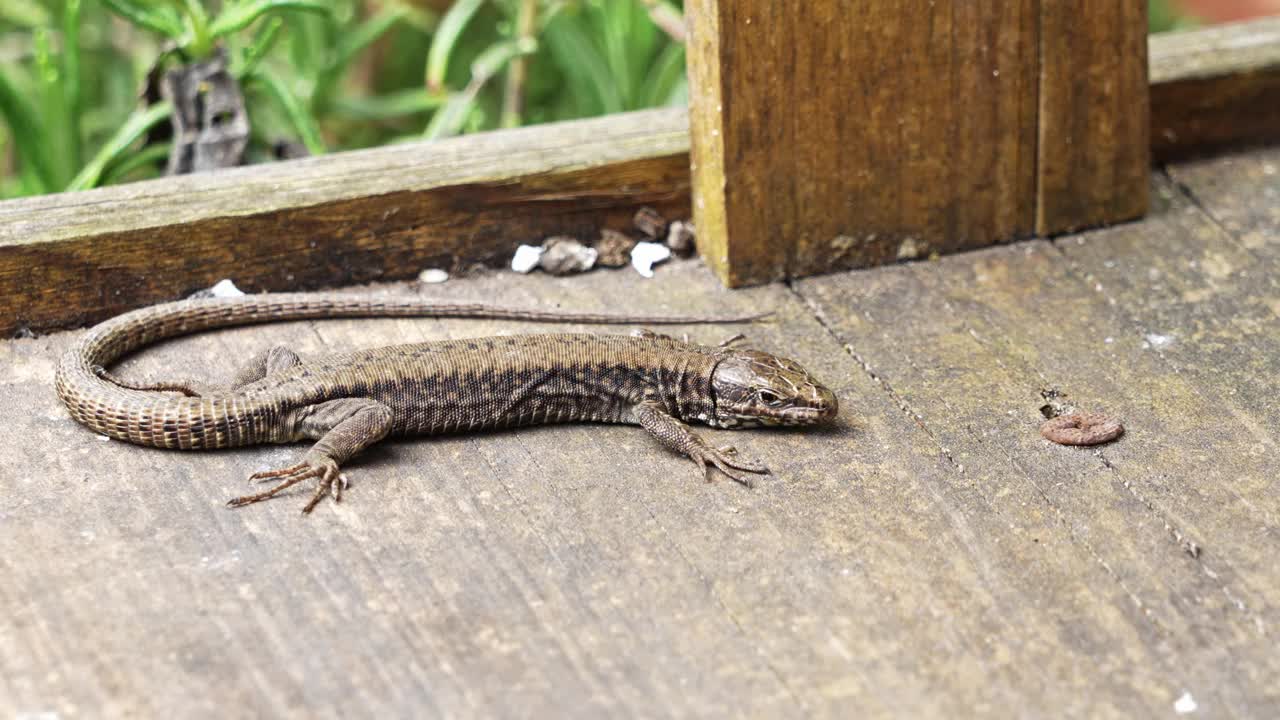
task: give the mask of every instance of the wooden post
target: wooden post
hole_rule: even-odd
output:
[[[1052,234],[1130,219],[1144,214],[1148,203],[1150,140],[1147,46],[1147,0],[1057,0],[1042,3],[1037,233]]]
[[[762,0],[689,0],[693,201],[702,254],[725,282],[735,286],[983,246],[1009,239],[1133,217],[1145,208],[1147,149],[1145,20],[1139,1],[1068,0],[1049,4],[1030,0],[866,0],[862,2]]]

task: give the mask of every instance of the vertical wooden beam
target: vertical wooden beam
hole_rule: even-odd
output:
[[[1050,234],[1135,218],[1145,213],[1148,204],[1150,140],[1147,46],[1147,2],[1136,0],[1055,0],[1042,3],[1039,165],[1037,233]]]
[[[1134,107],[1145,94],[1145,55],[1132,36],[1136,22],[1146,18],[1138,0],[863,0],[857,3],[831,0],[687,0],[686,11],[690,22],[691,134],[694,209],[703,256],[729,285],[740,285],[976,247],[1031,234],[1077,216],[1087,224],[1130,217],[1147,185],[1131,181],[1145,173],[1145,114]],[[1079,25],[1071,41],[1042,40],[1041,32],[1062,32],[1068,18]],[[1077,60],[1090,74],[1072,83],[1069,69]],[[1104,159],[1081,158],[1094,144],[1103,148]],[[1060,53],[1042,67],[1041,53]],[[1130,194],[1124,203],[1114,201],[1116,191]],[[1063,97],[1041,99],[1044,88]],[[1041,166],[1051,168],[1052,177],[1038,176]],[[1045,112],[1054,126],[1040,125]],[[1091,109],[1073,110],[1083,100]]]
[[[703,255],[727,283],[736,285],[923,256],[1031,233],[1034,224],[1036,82],[1037,21],[1035,0],[868,0],[861,2],[766,0],[691,0],[685,4],[691,23],[691,129],[694,205]]]

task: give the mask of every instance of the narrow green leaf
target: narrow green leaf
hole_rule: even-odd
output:
[[[387,120],[430,111],[438,109],[448,101],[448,96],[443,94],[430,94],[419,87],[372,97],[347,97],[336,99],[332,108],[335,113],[353,119],[371,121]]]
[[[80,26],[81,0],[65,0],[62,26],[63,36],[62,69],[64,98],[63,102],[68,119],[67,135],[69,162],[70,167],[77,168],[81,166],[83,159],[81,118],[82,114],[82,105],[80,51]]]
[[[338,43],[333,64],[340,70],[344,70],[351,60],[382,36],[408,15],[407,8],[391,4],[363,22],[351,32],[344,32]]]
[[[485,0],[456,0],[443,17],[432,40],[428,56],[426,72],[426,86],[431,91],[443,90],[449,61],[454,53],[454,48],[469,22],[483,4]]]
[[[16,25],[24,29],[31,30],[37,27],[46,27],[52,24],[52,19],[48,10],[38,2],[31,0],[2,0],[0,4],[0,21]]]
[[[424,139],[433,140],[458,134],[471,114],[475,109],[477,96],[484,85],[514,58],[531,52],[537,47],[535,42],[508,40],[489,47],[472,63],[472,76],[467,86],[462,92],[454,94],[443,107],[432,118],[423,134]]]
[[[632,29],[632,11],[636,0],[615,0],[615,2],[602,6],[599,12],[603,13],[603,40],[604,52],[612,80],[624,108],[630,108],[633,102],[634,88],[639,80],[632,75],[633,69],[629,52],[629,47]]]
[[[621,112],[624,106],[618,90],[608,72],[606,62],[587,34],[576,14],[562,10],[545,27],[548,47],[556,64],[570,81],[571,87],[580,97],[580,111],[587,115],[605,114]]]
[[[167,101],[162,101],[148,107],[135,111],[80,172],[66,187],[67,191],[83,190],[98,186],[106,166],[117,161],[136,142],[145,136],[150,129],[162,122],[167,121],[172,113],[172,104]]]
[[[170,7],[148,7],[131,0],[103,0],[104,4],[112,11],[139,27],[155,32],[175,41],[181,40],[185,32],[181,19]]]
[[[144,167],[157,165],[167,160],[172,148],[172,144],[166,142],[147,146],[134,153],[119,158],[114,162],[110,164],[103,174],[99,184],[104,186],[114,184],[127,177],[134,171]]]
[[[335,89],[352,60],[362,51],[392,28],[405,17],[406,11],[401,7],[393,5],[385,8],[356,27],[354,31],[344,33],[333,54],[332,59],[320,73],[312,97],[312,106],[320,113],[329,108]]]
[[[312,155],[321,155],[327,151],[316,121],[307,111],[294,93],[290,91],[279,77],[264,68],[261,68],[245,79],[263,88],[274,99],[296,130],[300,139]]]
[[[33,45],[37,84],[35,95],[44,143],[49,146],[46,151],[46,162],[51,172],[52,187],[61,187],[72,177],[78,166],[72,162],[68,147],[72,121],[66,106],[60,62],[53,54],[51,32],[48,28],[37,28],[33,35]]]
[[[232,69],[232,73],[238,80],[254,72],[258,65],[274,46],[279,37],[284,24],[283,20],[277,17],[272,19],[261,27],[255,34],[249,45],[245,49],[241,56],[240,62]]]
[[[663,50],[650,68],[648,75],[638,92],[637,107],[657,107],[669,104],[680,85],[686,81],[685,46],[670,42]]]
[[[33,193],[44,193],[55,187],[53,170],[46,155],[49,145],[41,130],[41,125],[35,108],[28,99],[28,93],[7,73],[5,68],[0,67],[0,111],[9,126],[14,148],[21,166],[21,171],[30,178],[24,189]]]
[[[333,13],[331,4],[316,0],[257,0],[256,2],[238,3],[228,6],[212,23],[209,34],[215,39],[246,28],[266,13],[279,10],[295,10],[311,12],[331,18]]]

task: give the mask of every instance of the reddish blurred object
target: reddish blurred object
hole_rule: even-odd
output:
[[[1178,0],[1177,3],[1186,14],[1208,23],[1222,23],[1280,14],[1280,0]]]

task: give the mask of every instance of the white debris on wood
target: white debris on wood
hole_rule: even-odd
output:
[[[1177,700],[1174,705],[1175,712],[1179,714],[1187,714],[1195,712],[1198,708],[1198,704],[1194,699],[1190,692],[1185,691]]]
[[[649,242],[640,242],[631,250],[631,263],[633,268],[643,276],[647,278],[654,278],[653,266],[670,258],[672,254],[671,249],[664,244]]]
[[[213,285],[209,290],[210,296],[218,298],[240,297],[246,295],[229,279],[224,279]]]
[[[511,269],[516,272],[523,273],[529,273],[537,266],[543,252],[542,247],[527,245],[520,245],[517,249],[511,261]]]
[[[436,268],[429,268],[422,270],[418,277],[419,282],[426,284],[436,284],[445,282],[449,280],[450,276],[448,272],[442,269]]]

